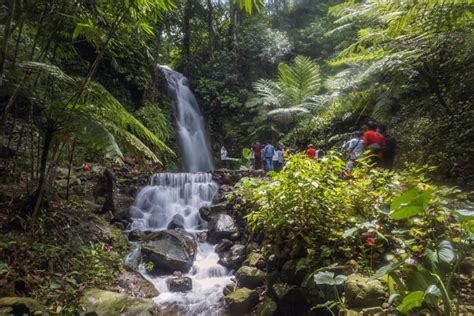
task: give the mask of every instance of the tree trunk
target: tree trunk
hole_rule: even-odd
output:
[[[207,19],[208,39],[208,46],[209,54],[212,55],[214,48],[214,41],[213,22],[213,11],[212,0],[207,0]]]
[[[42,153],[40,161],[40,165],[38,186],[35,194],[34,201],[34,207],[32,217],[32,221],[33,227],[37,217],[43,197],[47,175],[46,173],[49,154],[54,134],[54,129],[52,125],[47,126],[42,149]]]
[[[191,48],[190,50],[191,42],[191,25],[190,23],[192,18],[193,12],[193,0],[187,0],[184,11],[183,24],[183,35],[182,48],[186,64],[189,63],[190,59],[190,54]]]
[[[8,8],[9,8],[8,13],[7,19],[4,30],[3,41],[2,49],[0,57],[0,87],[2,86],[3,82],[3,75],[5,62],[8,48],[8,42],[10,34],[11,26],[13,19],[14,12],[15,10],[16,0],[10,0]]]
[[[71,151],[69,159],[68,170],[67,178],[66,197],[66,201],[70,200],[69,199],[69,194],[70,176],[73,163],[73,159],[76,143],[76,139],[74,139],[71,149]]]

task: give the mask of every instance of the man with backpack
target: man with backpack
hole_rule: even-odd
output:
[[[268,171],[272,171],[274,170],[273,161],[273,157],[275,152],[274,147],[274,146],[269,143],[269,144],[266,145],[263,150],[264,155],[266,164],[266,170]]]

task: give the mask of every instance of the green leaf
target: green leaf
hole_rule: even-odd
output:
[[[336,285],[336,283],[334,277],[334,273],[332,272],[320,272],[315,275],[314,274],[314,279],[315,283],[319,285],[319,284]]]
[[[443,264],[450,265],[455,261],[456,257],[455,251],[451,243],[452,242],[450,242],[446,240],[442,240],[438,246],[437,251],[438,259],[439,263]]]
[[[391,263],[380,268],[371,276],[370,275],[370,280],[374,280],[379,278],[391,272],[392,272],[402,265],[401,261],[396,263]]]
[[[409,218],[414,216],[422,212],[428,205],[433,191],[430,189],[422,190],[417,187],[409,190],[396,197],[391,203],[390,208],[392,209],[391,216],[393,219],[398,220]]]
[[[353,228],[348,229],[344,231],[343,235],[343,239],[344,238],[352,237],[354,234],[358,229],[357,227],[353,227]]]
[[[441,299],[442,295],[441,291],[437,285],[432,284],[426,289],[425,294],[428,295],[432,295]]]
[[[413,291],[415,292],[411,292],[406,296],[405,296],[401,303],[397,308],[401,313],[407,313],[413,309],[422,306],[424,299],[425,295],[425,291]]]
[[[334,280],[335,285],[341,285],[347,280],[347,276],[343,275],[339,275],[335,277]]]
[[[465,221],[468,220],[473,220],[474,218],[474,211],[470,210],[455,210],[454,212],[457,214],[460,219]]]
[[[61,284],[58,283],[53,281],[50,285],[50,288],[53,289],[58,289],[62,287]]]

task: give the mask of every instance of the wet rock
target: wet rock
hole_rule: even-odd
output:
[[[227,209],[227,203],[219,203],[214,205],[202,207],[199,209],[199,213],[202,219],[209,222],[212,218],[213,217],[221,213],[225,213]]]
[[[231,250],[219,254],[220,260],[219,259],[219,264],[220,264],[231,269],[235,269],[239,267],[245,259],[245,255],[246,250],[244,246],[240,244],[235,244],[229,249]]]
[[[231,235],[238,232],[238,228],[233,218],[227,214],[221,213],[212,217],[209,223],[208,234],[208,238],[209,242],[213,244],[217,243],[223,239],[229,239]]]
[[[0,299],[0,315],[29,315],[45,313],[47,312],[47,308],[40,303],[36,300],[31,298],[25,297],[4,297]]]
[[[225,299],[229,307],[231,315],[240,315],[245,314],[250,312],[258,302],[259,296],[257,292],[253,290],[246,288],[240,288],[226,296]]]
[[[149,298],[155,297],[159,295],[159,293],[155,287],[147,280],[143,276],[136,272],[130,272],[126,271],[126,272],[121,273],[114,283],[113,290],[121,293],[129,295],[134,297]]]
[[[154,303],[152,299],[138,298],[129,296],[125,294],[106,291],[98,289],[90,289],[85,291],[83,296],[80,300],[80,305],[84,308],[85,314],[106,315],[135,315],[139,316],[162,315],[159,306]]]
[[[215,252],[217,253],[221,253],[226,251],[230,249],[232,247],[233,243],[233,242],[227,239],[223,239],[215,248]]]
[[[461,273],[462,273],[470,277],[472,277],[474,274],[474,257],[466,257],[461,261],[460,266]]]
[[[379,306],[384,302],[385,296],[384,288],[380,281],[376,280],[372,280],[359,274],[350,274],[345,283],[344,287],[346,302],[347,306],[351,308],[354,307],[366,307]]]
[[[188,277],[173,277],[169,279],[168,280],[168,287],[171,292],[184,292],[192,290],[192,279]]]
[[[239,286],[245,287],[250,289],[254,289],[264,284],[265,278],[265,273],[257,268],[245,266],[242,266],[242,267],[238,269],[235,275],[236,278]]]
[[[224,288],[223,291],[224,296],[225,296],[235,291],[236,285],[236,284],[232,282],[232,283],[227,284]]]
[[[153,262],[153,269],[149,272],[155,275],[171,273],[176,270],[186,272],[191,268],[195,257],[197,246],[196,242],[191,234],[181,230],[168,230],[156,232],[138,232],[134,231],[130,233],[129,240],[135,240],[140,241],[142,257],[145,263]]]
[[[262,302],[257,305],[255,311],[252,315],[259,316],[271,316],[275,314],[277,310],[277,305],[274,300],[268,297],[266,297]]]
[[[241,235],[239,232],[238,232],[231,234],[229,237],[230,240],[235,242],[236,241],[240,239]]]
[[[184,220],[183,216],[179,214],[175,214],[167,226],[167,229],[171,230],[173,229],[182,228],[180,229],[184,228]]]

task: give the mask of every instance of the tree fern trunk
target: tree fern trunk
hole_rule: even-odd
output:
[[[69,159],[68,170],[67,178],[66,195],[66,201],[70,200],[69,199],[69,195],[70,179],[71,171],[73,163],[73,160],[76,143],[76,139],[74,139],[71,149],[71,151]]]
[[[32,217],[32,227],[33,229],[43,197],[47,175],[46,173],[50,149],[54,134],[54,129],[51,125],[46,127],[46,131],[42,148],[42,152],[40,161],[40,165],[38,185],[34,198],[34,207]]]
[[[4,30],[3,41],[2,50],[0,58],[0,88],[2,85],[3,75],[5,62],[8,48],[8,42],[10,34],[11,26],[13,19],[14,12],[15,10],[16,0],[10,0],[9,3],[9,9],[7,19]]]

